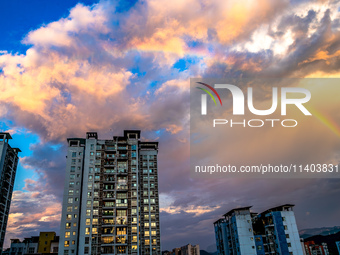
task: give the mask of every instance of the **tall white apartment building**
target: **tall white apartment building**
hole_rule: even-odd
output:
[[[161,254],[159,215],[158,177],[157,155],[158,151],[158,142],[146,142],[140,141],[140,130],[125,130],[123,136],[114,136],[112,140],[99,140],[96,132],[88,132],[85,138],[69,138],[66,169],[59,248],[59,255],[88,254]]]

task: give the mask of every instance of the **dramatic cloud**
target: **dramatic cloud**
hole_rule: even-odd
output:
[[[284,202],[297,203],[296,212],[299,227],[313,227],[337,224],[340,205],[333,203],[340,193],[338,180],[246,180],[236,179],[214,180],[190,178],[189,170],[189,77],[339,77],[340,34],[339,3],[331,1],[258,1],[240,0],[225,1],[187,0],[163,1],[149,0],[139,2],[124,12],[116,12],[117,4],[110,1],[102,1],[90,7],[79,4],[72,8],[68,16],[27,33],[23,41],[29,48],[25,54],[13,54],[13,49],[0,49],[0,118],[12,120],[9,129],[24,128],[39,136],[41,142],[30,147],[33,153],[22,158],[21,165],[33,171],[35,176],[26,180],[24,189],[14,192],[6,240],[13,237],[26,237],[41,230],[59,230],[60,204],[62,197],[65,163],[65,142],[67,137],[83,137],[87,131],[98,131],[100,139],[108,139],[113,135],[121,135],[123,130],[134,128],[142,130],[143,139],[151,139],[160,141],[159,160],[159,186],[161,194],[161,204],[162,248],[169,249],[188,242],[199,243],[203,249],[214,243],[213,224],[225,211],[237,206],[253,205],[256,212]]]

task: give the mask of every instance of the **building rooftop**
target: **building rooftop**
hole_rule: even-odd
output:
[[[296,205],[292,204],[285,204],[283,205],[278,206],[265,210],[267,211],[265,211],[260,214],[264,214],[264,215],[270,212],[279,211],[289,211]]]
[[[12,139],[11,135],[9,134],[11,133],[5,132],[0,132],[0,135],[5,135],[5,138],[8,139]]]
[[[245,207],[235,208],[231,210],[222,216],[231,216],[234,212],[239,211],[243,211],[248,210],[253,206],[249,206]]]

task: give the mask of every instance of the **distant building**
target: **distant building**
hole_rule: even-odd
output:
[[[305,249],[306,253],[306,255],[329,255],[329,253],[327,243],[323,243],[320,245],[314,243],[316,242],[312,241],[306,241],[308,242],[304,242]]]
[[[336,244],[338,251],[339,255],[340,255],[340,241],[337,241]]]
[[[198,244],[196,245],[186,244],[188,245],[183,246],[179,248],[174,248],[173,250],[168,252],[162,255],[200,255],[200,249]]]
[[[249,212],[251,207],[235,208],[223,215],[225,217],[214,222],[217,251],[219,255],[265,255],[269,254],[292,255],[303,255],[303,252],[294,216],[292,209],[294,205],[283,205],[265,211],[259,214]]]
[[[18,156],[18,152],[21,150],[17,148],[13,148],[8,144],[9,139],[12,139],[11,134],[7,133],[0,132],[0,255],[2,251],[6,230],[11,201],[16,172],[18,161],[19,160]]]
[[[27,254],[34,255],[53,254],[57,255],[58,253],[59,237],[58,235],[57,237],[55,232],[40,232],[40,236],[33,236],[29,238],[25,238],[22,242],[18,239],[11,239],[11,246],[7,254],[10,255],[23,255]]]

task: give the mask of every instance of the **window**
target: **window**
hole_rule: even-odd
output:
[[[286,238],[289,238],[289,234],[286,234]]]
[[[90,156],[93,156],[94,154],[94,152],[90,152]]]
[[[91,219],[87,218],[86,221],[86,225],[90,225],[91,223]]]
[[[90,228],[85,228],[85,235],[89,235],[90,233]]]
[[[68,232],[65,232],[65,238],[69,238],[70,236],[70,232],[66,231]]]
[[[91,210],[86,210],[86,216],[91,216]]]
[[[282,217],[282,221],[285,221],[286,220],[285,217]]]
[[[151,227],[156,227],[156,222],[151,222]]]
[[[67,214],[66,218],[68,219],[66,220],[71,220],[72,219],[72,215],[71,214]]]
[[[151,231],[151,235],[154,236],[156,236],[156,231]]]
[[[73,203],[73,198],[71,196],[69,199],[68,197],[68,201],[69,205],[71,203]]]
[[[149,231],[145,231],[145,236],[148,237],[150,236],[150,232]]]
[[[73,236],[77,235],[76,234],[75,230],[74,232],[73,230]]]
[[[287,243],[288,247],[291,247],[291,243]]]
[[[73,195],[74,194],[74,190],[70,189],[72,190],[69,190],[68,194],[69,192],[69,195]]]
[[[65,241],[64,243],[64,247],[69,247],[69,241]]]
[[[77,225],[77,223],[73,223],[73,227],[76,227]]]
[[[85,244],[89,244],[89,237],[85,237]]]
[[[75,245],[75,240],[72,240],[72,245]]]
[[[75,178],[75,174],[70,174],[70,179],[74,179]]]
[[[77,214],[74,214],[74,218],[76,219],[77,218]]]
[[[69,251],[68,250],[64,250],[64,255],[70,254],[69,253]]]
[[[98,224],[98,220],[99,219],[95,218],[92,220],[92,224],[97,225]]]
[[[73,187],[75,183],[73,182],[75,181],[71,181],[70,183],[69,181],[69,187]]]
[[[91,200],[87,200],[87,207],[91,207],[92,205]]]
[[[288,229],[287,225],[284,225],[284,229],[287,230]]]
[[[71,227],[71,223],[66,223],[66,224],[65,228],[68,229],[72,228]]]
[[[94,209],[93,211],[93,215],[98,215],[99,212],[98,209]]]
[[[76,157],[77,155],[77,153],[76,152],[72,152],[72,157]]]
[[[89,247],[84,247],[84,253],[87,254],[89,253]]]
[[[98,234],[97,229],[98,228],[92,228],[92,234]]]
[[[67,212],[72,212],[72,206],[68,206],[67,208]]]

